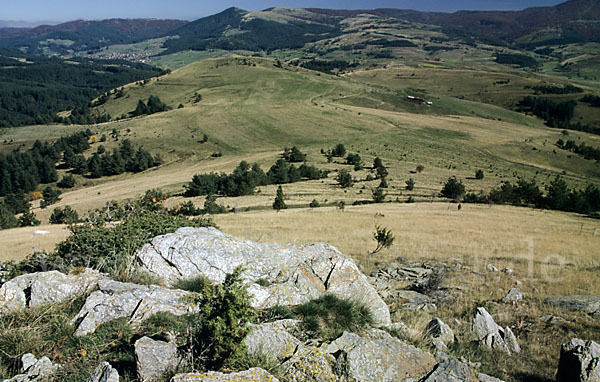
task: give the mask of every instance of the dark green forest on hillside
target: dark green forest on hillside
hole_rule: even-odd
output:
[[[73,118],[65,120],[56,117],[56,113],[61,111],[87,107],[88,102],[102,93],[122,85],[159,75],[161,70],[147,65],[116,60],[93,61],[76,59],[65,61],[55,58],[18,55],[14,52],[0,50],[0,127],[8,127],[58,122],[75,123],[94,123],[97,119],[85,110],[74,114]]]

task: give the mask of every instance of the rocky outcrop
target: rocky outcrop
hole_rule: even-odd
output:
[[[556,380],[558,382],[595,382],[600,381],[600,345],[593,341],[584,341],[580,339],[574,338],[568,343],[562,345]]]
[[[140,381],[144,382],[148,382],[156,380],[167,372],[175,370],[181,361],[178,355],[177,345],[173,342],[156,341],[148,337],[143,337],[135,342],[135,352],[137,373]]]
[[[59,365],[54,365],[48,357],[43,357],[38,360],[33,354],[27,353],[21,357],[23,374],[20,374],[10,379],[5,380],[5,382],[40,382],[49,380],[54,373],[58,370]]]
[[[496,324],[491,315],[482,307],[476,308],[476,311],[473,320],[472,330],[476,341],[483,345],[495,350],[500,350],[509,353],[520,353],[520,347],[513,332],[509,327],[503,328]]]
[[[503,303],[516,304],[522,300],[523,299],[523,295],[519,289],[517,288],[511,288],[505,297],[501,300]]]
[[[198,311],[198,307],[194,304],[194,294],[180,290],[175,290],[157,286],[145,286],[108,280],[101,280],[97,283],[99,289],[91,294],[86,300],[80,311],[71,322],[72,326],[78,323],[75,335],[80,336],[94,332],[99,325],[122,317],[129,317],[130,323],[138,324],[145,319],[159,312],[169,312],[177,316]]]
[[[575,295],[573,296],[566,296],[546,299],[545,303],[555,307],[570,311],[578,311],[586,313],[596,318],[600,318],[600,295]]]
[[[297,305],[318,297],[326,293],[332,293],[340,297],[357,299],[369,307],[377,324],[386,325],[391,324],[389,309],[353,261],[328,244],[322,243],[300,246],[259,243],[237,239],[224,234],[213,228],[181,228],[174,233],[156,237],[135,255],[141,269],[160,277],[164,283],[171,285],[179,279],[193,278],[201,275],[206,277],[213,282],[222,282],[227,274],[240,265],[244,268],[243,278],[248,285],[254,308],[265,308],[276,305]]]
[[[218,372],[195,373],[181,374],[174,376],[171,380],[171,382],[250,382],[248,381],[257,382],[278,382],[280,381],[263,369],[259,368],[253,368],[248,370],[236,373],[226,374]]]
[[[371,331],[370,336],[376,338],[361,337],[356,334],[347,332],[327,346],[326,351],[337,355],[335,368],[336,372],[343,380],[370,381],[399,381],[415,381],[425,376],[432,370],[436,363],[432,355],[387,334],[382,331]]]
[[[287,359],[293,355],[301,345],[300,341],[290,333],[298,325],[299,321],[290,319],[257,325],[252,325],[250,332],[244,341],[248,354],[255,356],[259,355],[263,355],[275,360]]]
[[[469,366],[453,358],[449,358],[439,363],[435,368],[422,382],[480,382],[479,377],[471,370]]]
[[[87,382],[119,382],[119,375],[117,371],[107,362],[102,362],[97,366],[92,374],[89,378]]]
[[[97,286],[99,280],[105,279],[104,275],[96,271],[87,268],[83,273],[72,275],[66,275],[57,271],[41,272],[19,276],[7,282],[0,287],[0,313],[4,313],[22,309],[26,307],[33,307],[49,303],[55,303],[87,293]]]
[[[438,318],[434,317],[428,324],[424,332],[424,337],[432,341],[432,343],[438,351],[442,351],[446,350],[448,345],[454,343],[455,338],[454,333],[450,327]]]
[[[323,349],[308,346],[304,346],[299,348],[297,352],[288,360],[281,365],[282,369],[285,370],[284,375],[286,381],[295,382],[336,382],[341,380],[336,374],[334,370],[336,360],[334,356],[325,352]]]

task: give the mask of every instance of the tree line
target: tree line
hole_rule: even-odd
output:
[[[560,148],[574,153],[582,156],[586,159],[600,161],[600,149],[584,144],[586,143],[577,144],[574,140],[569,140],[564,142],[561,138],[556,142],[556,146]]]
[[[281,158],[276,161],[265,173],[257,163],[251,165],[246,161],[241,161],[231,174],[221,173],[198,174],[194,175],[190,183],[185,186],[184,196],[217,195],[234,197],[253,194],[256,187],[274,184],[294,183],[303,180],[313,180],[327,177],[328,172],[319,169],[314,166],[303,163],[298,167],[288,162],[298,162],[305,159],[306,155],[293,146],[292,149],[285,148]]]
[[[501,186],[492,190],[488,195],[469,193],[464,196],[464,202],[471,203],[485,203],[508,204],[518,206],[532,206],[545,209],[556,210],[586,214],[597,213],[600,209],[600,190],[596,185],[588,184],[585,189],[580,189],[570,188],[562,177],[557,176],[550,184],[545,195],[540,189],[534,179],[528,181],[521,178],[514,185],[507,181],[503,182]]]

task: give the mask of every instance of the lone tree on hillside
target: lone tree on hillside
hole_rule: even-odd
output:
[[[480,180],[484,178],[484,174],[483,170],[480,169],[476,171],[475,176],[476,179]]]
[[[382,160],[378,157],[376,157],[373,164],[373,168],[376,172],[376,178],[379,179],[387,177],[388,173],[387,169],[383,164]]]
[[[377,226],[373,236],[373,239],[377,242],[377,246],[375,250],[370,253],[374,254],[385,248],[390,248],[393,244],[395,238],[390,230],[385,227]]]
[[[462,181],[457,180],[456,177],[450,177],[444,186],[441,192],[441,195],[447,198],[452,199],[457,199],[464,195],[465,191],[465,187]]]
[[[277,210],[278,212],[282,209],[287,209],[287,205],[285,204],[283,191],[281,185],[280,185],[277,190],[276,197],[273,203],[273,209]]]
[[[352,187],[353,183],[352,175],[347,171],[347,170],[344,169],[340,170],[336,179],[342,188],[347,188]]]

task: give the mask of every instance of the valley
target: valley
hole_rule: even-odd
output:
[[[554,18],[558,28],[552,31],[539,19],[547,10],[524,10],[538,24],[525,28],[521,13],[513,20],[501,12],[461,16],[394,10],[348,11],[274,8],[254,13],[235,8],[190,23],[173,20],[84,22],[68,34],[58,26],[0,40],[0,48],[13,49],[28,43],[32,51],[21,57],[35,63],[34,50],[54,57],[36,62],[51,65],[89,65],[102,80],[44,114],[36,123],[8,124],[0,129],[0,164],[15,165],[14,155],[84,132],[89,145],[70,162],[65,151],[54,153],[55,180],[40,182],[22,195],[39,224],[0,230],[0,261],[22,262],[25,269],[39,267],[32,253],[52,253],[57,246],[99,217],[88,212],[117,203],[134,211],[141,198],[171,219],[186,206],[196,208],[195,217],[209,217],[223,233],[258,243],[305,244],[325,241],[349,257],[372,282],[390,265],[439,270],[440,282],[424,292],[435,304],[434,309],[403,310],[402,302],[387,300],[393,322],[403,322],[413,331],[401,338],[436,353],[421,333],[432,318],[439,317],[454,328],[458,341],[445,350],[477,370],[510,381],[552,381],[555,377],[561,345],[576,337],[599,342],[600,332],[597,317],[583,312],[568,312],[545,304],[546,299],[568,295],[600,295],[597,274],[599,268],[600,226],[597,191],[600,186],[600,162],[588,153],[600,148],[600,110],[592,100],[600,95],[598,41],[592,29]],[[502,325],[513,329],[522,348],[521,356],[482,350],[469,340],[473,310],[485,305]],[[220,192],[187,196],[194,175],[242,173],[242,178],[255,163],[266,174],[263,183],[248,181],[252,190],[235,197]],[[320,170],[321,177],[298,176],[293,182],[277,182],[272,172],[278,160],[298,167],[303,164]],[[585,9],[593,19],[598,2],[573,0],[557,7],[565,14]],[[394,245],[375,253],[374,230],[388,227],[395,236]],[[161,161],[143,166],[115,160],[127,149],[136,162],[144,150]],[[49,224],[55,211],[68,207],[79,213],[79,222]],[[92,165],[99,158],[110,164],[111,152],[119,175],[95,174]],[[11,70],[15,61],[22,71],[27,65],[11,56],[14,50],[0,50],[2,70]],[[501,302],[507,291],[516,286],[526,296],[514,305]],[[94,40],[98,26],[114,28],[111,43]],[[527,96],[547,103],[545,114],[523,105]],[[452,178],[465,187],[453,198],[442,191]],[[284,156],[284,150],[294,147],[306,156],[295,163]],[[48,187],[62,191],[48,207],[42,192]],[[275,210],[274,203],[280,186],[287,209]],[[559,141],[590,148],[587,155],[565,147]],[[222,213],[212,213],[206,206],[213,196]],[[539,319],[548,316],[565,320],[557,326]],[[129,23],[143,29],[137,36],[128,34]],[[497,31],[479,23],[479,19],[494,20]],[[119,222],[108,220],[94,229],[118,226]],[[73,187],[61,187],[60,182],[72,175]],[[378,157],[388,175],[379,177]],[[513,200],[507,185],[522,193]],[[499,63],[501,54],[518,64]],[[349,174],[350,186],[342,185],[343,174]],[[342,155],[333,155],[338,145],[345,147]],[[2,208],[13,195],[2,195]],[[16,188],[23,179],[9,179]],[[45,87],[28,84],[36,92]],[[6,111],[17,112],[5,101]],[[7,371],[0,361],[0,376]],[[1,214],[0,223],[11,220]],[[360,156],[357,163],[348,154]]]

